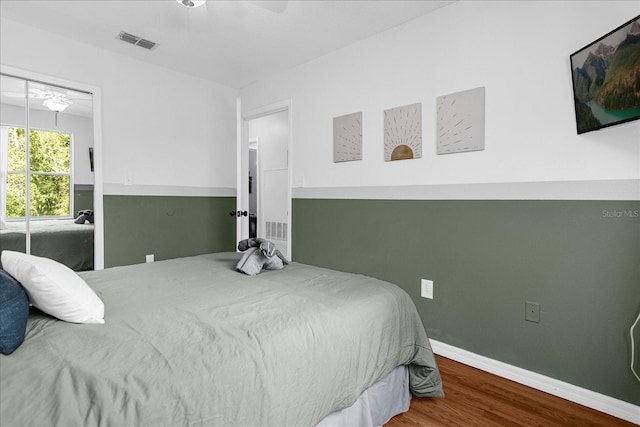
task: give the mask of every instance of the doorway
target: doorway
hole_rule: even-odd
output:
[[[244,115],[242,119],[242,135],[239,141],[239,170],[237,200],[239,213],[238,220],[238,241],[252,236],[272,241],[285,257],[291,259],[291,202],[289,158],[290,152],[290,106],[288,102],[283,104],[275,105]]]

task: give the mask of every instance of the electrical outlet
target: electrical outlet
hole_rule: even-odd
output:
[[[434,284],[433,281],[425,279],[421,279],[421,297],[431,299],[433,299],[433,288]]]
[[[536,323],[540,323],[540,304],[535,302],[525,301],[525,320]]]
[[[147,255],[146,256],[146,263],[154,262],[154,254],[149,254]]]

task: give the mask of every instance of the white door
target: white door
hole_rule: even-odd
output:
[[[247,239],[254,230],[252,236],[267,239],[275,244],[285,257],[291,259],[291,202],[289,157],[290,149],[290,107],[288,102],[271,106],[242,115],[241,137],[238,142],[239,169],[237,199],[237,212],[240,212],[237,231],[238,240]]]

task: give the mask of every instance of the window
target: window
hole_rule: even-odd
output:
[[[31,129],[29,133],[29,156],[28,161],[29,167],[30,217],[72,217],[72,173],[71,169],[72,159],[72,135],[68,133]],[[3,204],[5,211],[2,216],[8,218],[26,218],[26,181],[27,177],[26,168],[27,163],[26,150],[25,129],[20,127],[2,126],[0,134],[3,140],[0,145],[3,149],[2,158],[6,158],[6,164],[2,165],[6,171],[6,198]]]

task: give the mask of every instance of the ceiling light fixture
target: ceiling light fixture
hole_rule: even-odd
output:
[[[59,94],[51,94],[44,99],[43,104],[45,106],[51,111],[55,113],[55,126],[58,127],[58,113],[65,111],[66,109],[72,102],[67,98],[63,95]]]
[[[190,8],[194,8],[202,6],[205,2],[207,0],[176,0],[177,2],[186,7]]]
[[[43,105],[47,107],[50,110],[57,113],[62,112],[70,105],[70,101],[63,99],[63,97],[59,95],[53,95],[43,101]]]

